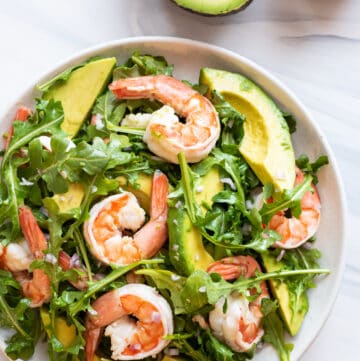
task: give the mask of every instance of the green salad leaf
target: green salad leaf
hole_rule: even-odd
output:
[[[245,116],[239,112],[226,101],[224,99],[220,94],[215,91],[213,91],[211,95],[211,100],[218,114],[223,127],[220,142],[220,146],[223,151],[229,154],[236,156],[240,156],[239,147],[240,144],[244,135],[243,124],[245,120]]]
[[[238,169],[230,162],[234,157],[215,149],[212,153],[222,161],[219,162],[208,160],[195,169],[200,173],[198,174],[192,171],[188,166],[182,153],[179,154],[179,163],[182,177],[181,182],[183,192],[176,192],[184,196],[185,206],[191,221],[199,230],[204,238],[216,246],[226,248],[229,250],[241,250],[252,249],[260,252],[266,250],[274,243],[279,240],[279,236],[276,232],[269,230],[263,230],[260,216],[255,209],[249,213],[245,207],[245,198],[243,189],[241,185],[241,179],[238,175]],[[204,174],[209,170],[211,166],[217,165],[221,167],[223,159],[225,163],[224,168],[233,176],[235,189],[233,191],[227,190],[219,193],[213,197],[214,203],[224,203],[231,206],[225,210],[219,207],[215,207],[203,217],[200,206],[195,201],[194,192],[196,180],[200,174]],[[254,226],[252,237],[247,243],[243,243],[243,234],[241,226],[243,222],[241,215],[244,213]]]
[[[93,109],[92,114],[96,115],[100,115],[105,123],[109,122],[117,126],[123,118],[125,114],[127,107],[126,101],[121,101],[115,97],[112,91],[108,90],[105,94],[99,96]]]
[[[116,68],[113,74],[115,80],[120,78],[135,77],[147,75],[158,75],[162,74],[171,76],[173,71],[173,66],[168,64],[165,58],[161,56],[141,55],[139,52],[135,51],[125,64]]]
[[[316,174],[321,167],[330,163],[329,162],[327,155],[323,155],[319,157],[312,163],[309,160],[308,156],[302,153],[296,161],[296,165],[306,174],[310,174],[313,178],[313,183],[316,184],[318,183],[318,179]]]
[[[307,275],[328,274],[329,270],[316,268],[315,269],[297,270],[286,270],[264,273],[259,273],[251,278],[241,278],[241,277],[232,283],[223,280],[219,274],[209,274],[202,270],[196,270],[188,277],[180,294],[186,313],[193,313],[200,309],[207,304],[214,304],[222,297],[226,297],[235,291],[244,294],[249,288],[258,287],[261,282],[271,279],[278,279],[291,278],[295,276]]]
[[[295,117],[290,113],[283,111],[282,110],[282,114],[287,124],[290,134],[295,133],[297,124]]]
[[[205,350],[207,355],[209,355],[209,359],[213,361],[242,361],[248,359],[247,354],[245,353],[237,353],[233,351],[230,347],[221,342],[215,337],[211,333],[207,328],[202,334],[202,338],[203,346]]]
[[[200,361],[208,361],[208,357],[200,347],[195,348],[190,342],[190,339],[195,335],[191,334],[175,333],[174,334],[167,336],[167,339],[171,340],[171,345],[175,347],[179,350],[181,354],[185,354],[186,356],[190,357],[191,360]]]
[[[274,215],[280,211],[290,209],[293,216],[298,217],[301,212],[301,201],[306,191],[312,191],[311,182],[312,184],[312,178],[310,175],[306,175],[302,183],[296,186],[291,190],[285,190],[278,195],[274,196],[274,201],[271,203],[264,203],[263,207],[261,208],[260,213],[262,217],[264,223],[268,223],[272,217]]]
[[[301,311],[307,312],[309,305],[306,293],[308,289],[315,287],[314,279],[314,275],[308,274],[289,279],[284,280],[288,287],[290,298],[290,306],[294,315]],[[295,249],[287,251],[281,261],[285,266],[285,268],[293,270],[302,269],[318,268],[319,266],[318,261],[321,255],[320,251],[314,248],[310,249],[306,249],[304,246]]]
[[[178,275],[177,274],[167,270],[144,269],[136,271],[137,275],[138,274],[146,276],[151,278],[155,284],[157,288],[161,290],[165,289],[169,291],[171,300],[173,304],[174,310],[175,315],[179,314],[184,313],[184,308],[183,303],[180,296],[181,291],[185,283],[185,278]]]
[[[13,329],[15,332],[7,341],[7,346],[5,350],[8,356],[14,359],[20,358],[26,360],[32,356],[37,341],[40,335],[40,324],[38,319],[38,315],[35,309],[29,307],[30,303],[29,299],[22,299],[18,292],[20,285],[13,277],[11,273],[0,269],[0,326]]]
[[[293,345],[285,342],[284,335],[284,327],[276,311],[278,307],[277,302],[271,300],[265,297],[262,301],[261,308],[263,316],[262,321],[262,325],[265,332],[264,337],[264,341],[272,344],[278,353],[281,361],[290,361],[290,353],[293,349]]]

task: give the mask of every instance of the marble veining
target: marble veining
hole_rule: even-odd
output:
[[[0,77],[2,85],[0,92],[0,111],[4,111],[21,90],[34,83],[38,76],[63,58],[87,47],[101,42],[130,36],[151,35],[163,35],[184,37],[204,41],[230,49],[255,61],[270,71],[286,84],[304,103],[313,114],[318,124],[330,142],[342,174],[349,208],[348,219],[347,259],[344,277],[336,303],[328,320],[316,340],[302,357],[301,361],[324,360],[355,360],[358,354],[357,335],[360,322],[360,267],[360,244],[356,230],[360,222],[360,193],[358,188],[360,171],[360,0],[276,0],[255,0],[246,11],[225,17],[209,18],[189,13],[175,6],[168,0],[76,0],[59,2],[35,0],[12,0],[2,2],[0,14],[0,32],[1,58]]]

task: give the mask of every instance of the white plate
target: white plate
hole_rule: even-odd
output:
[[[291,360],[298,360],[303,353],[315,338],[328,316],[336,297],[344,266],[345,228],[345,199],[338,170],[331,150],[324,136],[319,129],[315,121],[295,95],[280,82],[265,70],[253,62],[230,51],[204,43],[184,39],[165,37],[139,37],[110,42],[86,50],[58,64],[39,79],[39,84],[70,66],[97,55],[108,56],[116,56],[120,64],[131,55],[134,50],[139,50],[144,53],[165,56],[169,63],[175,65],[174,76],[180,79],[186,79],[197,82],[200,68],[206,66],[236,72],[240,72],[250,78],[264,88],[279,105],[294,115],[297,120],[297,131],[292,138],[296,154],[307,153],[312,160],[322,154],[328,154],[330,164],[319,171],[319,190],[322,203],[322,217],[320,227],[318,231],[316,246],[322,251],[321,266],[331,269],[331,275],[317,281],[317,288],[309,291],[310,308],[299,334],[291,340],[295,346],[291,356]],[[17,97],[0,122],[0,129],[1,133],[8,129],[18,104],[33,105],[35,96],[40,95],[31,87],[21,95]],[[278,357],[272,347],[266,345],[261,351],[257,353],[253,360],[277,361]],[[37,350],[32,360],[47,360],[45,345],[40,345]],[[5,330],[0,330],[0,347],[4,349]],[[0,356],[5,360],[5,356]]]

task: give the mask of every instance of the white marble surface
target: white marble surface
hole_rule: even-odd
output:
[[[186,12],[176,7],[168,0],[75,0],[69,1],[13,0],[1,2],[0,19],[0,80],[0,112],[4,110],[19,92],[34,82],[40,74],[63,58],[87,47],[106,41],[130,36],[151,35],[179,36],[204,41],[225,47],[253,60],[272,72],[294,91],[315,116],[318,123],[330,142],[342,173],[348,202],[348,234],[346,267],[341,289],[332,313],[318,337],[300,361],[323,360],[358,360],[358,327],[360,323],[360,243],[356,233],[356,225],[360,225],[360,193],[358,189],[360,172],[360,0],[256,0],[246,11],[225,17],[207,18]]]

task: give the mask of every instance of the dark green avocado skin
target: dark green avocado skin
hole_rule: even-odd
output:
[[[183,9],[192,13],[194,13],[202,16],[209,17],[225,16],[237,13],[238,12],[245,10],[251,3],[254,0],[249,0],[244,4],[238,8],[231,11],[217,14],[210,14],[193,10],[189,8],[180,5],[175,1],[177,0],[170,0],[173,2],[178,6]]]

